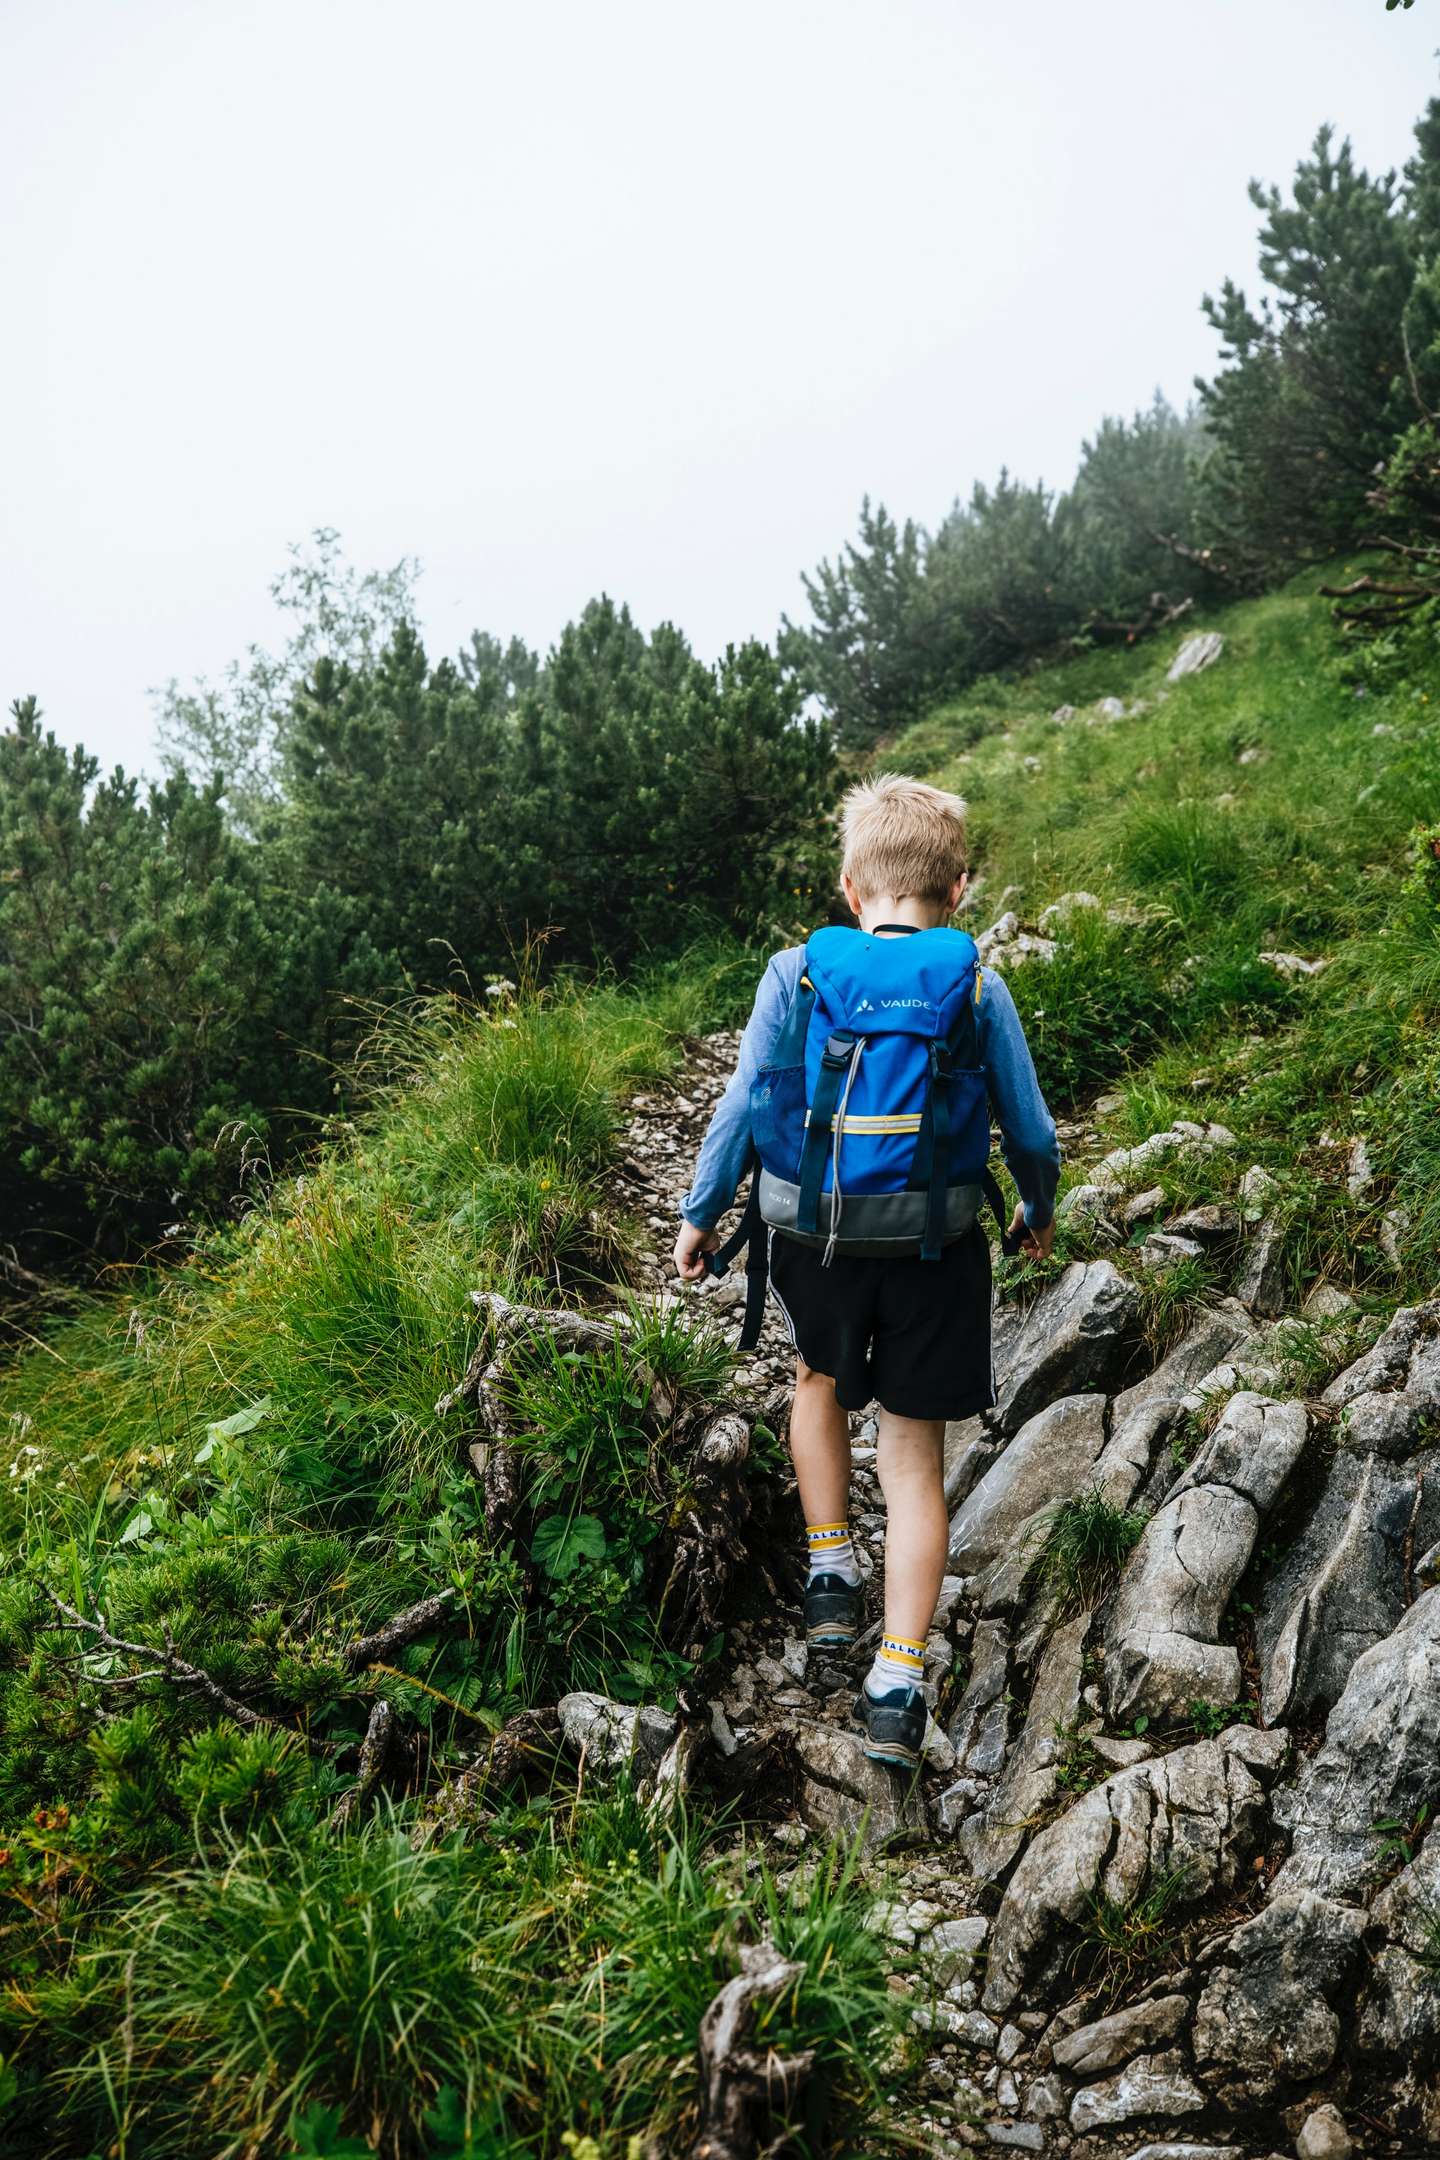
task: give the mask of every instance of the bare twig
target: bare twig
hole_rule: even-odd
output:
[[[48,1585],[41,1583],[41,1588],[63,1617],[64,1628],[88,1633],[103,1649],[143,1661],[148,1670],[125,1677],[130,1683],[153,1677],[199,1689],[237,1723],[247,1728],[264,1728],[289,1733],[294,1729],[238,1701],[217,1683],[210,1674],[178,1655],[166,1628],[164,1650],[116,1636],[106,1625],[103,1614],[90,1620],[60,1598]]]

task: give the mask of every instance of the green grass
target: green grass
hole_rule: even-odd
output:
[[[1099,1604],[1114,1585],[1145,1527],[1144,1516],[1109,1502],[1097,1486],[1046,1509],[1034,1534],[1036,1548],[1032,1564],[1036,1580],[1049,1593],[1055,1618],[1070,1618]]]
[[[62,1896],[53,1926],[35,1932],[23,1979],[0,1996],[0,2040],[21,2081],[9,2129],[50,2122],[52,2153],[176,2156],[292,2151],[298,2120],[329,2109],[363,2153],[436,2156],[449,2150],[436,2125],[448,2119],[457,2151],[553,2156],[566,2132],[596,2136],[603,2154],[624,2155],[629,2136],[679,2137],[694,2115],[693,2040],[704,2007],[733,1972],[746,1930],[766,1934],[803,1968],[798,1982],[759,2019],[760,2046],[818,2049],[822,2068],[797,2131],[804,2152],[878,2111],[901,2016],[848,1854],[839,1851],[785,1889],[735,1847],[717,1857],[697,1823],[662,1819],[624,1794],[507,1813],[474,1842],[419,1836],[403,1817],[382,1809],[355,1833],[331,1840],[310,1829],[276,1827],[223,1836],[112,1903],[97,1923]]]
[[[715,1337],[636,1303],[614,1353],[582,1363],[537,1351],[511,1381],[532,1503],[514,1539],[493,1539],[466,1451],[473,1413],[436,1410],[476,1347],[475,1287],[574,1303],[602,1284],[608,1306],[625,1249],[605,1185],[627,1092],[672,1070],[687,1033],[732,1019],[757,960],[718,948],[636,985],[526,992],[478,1012],[441,1000],[381,1019],[362,1072],[368,1107],[238,1224],[212,1233],[168,1279],[132,1276],[24,1351],[3,1381],[9,1451],[0,1490],[0,1971],[0,2143],[62,2155],[349,2151],[431,2159],[558,2150],[571,2131],[610,2160],[637,2134],[681,2134],[693,2103],[695,2026],[745,1940],[767,1931],[806,1968],[769,2014],[761,2040],[820,2051],[801,2148],[878,2106],[897,2014],[845,1855],[822,1862],[785,1892],[704,1815],[667,1827],[628,1796],[555,1790],[508,1805],[474,1837],[437,1843],[386,1805],[339,1839],[325,1829],[377,1691],[393,1703],[411,1767],[402,1780],[431,1789],[517,1707],[580,1686],[663,1699],[690,1668],[666,1643],[656,1540],[685,1503],[683,1452],[667,1446],[676,1395],[702,1405],[728,1388],[731,1356]],[[40,1582],[130,1640],[175,1648],[274,1724],[244,1733],[190,1691],[153,1680],[58,1628]],[[452,1622],[358,1679],[343,1666],[342,1645],[412,1601],[446,1586],[459,1593]]]
[[[1320,1274],[1378,1303],[1429,1292],[1440,1238],[1440,1057],[1433,1040],[1440,999],[1440,863],[1411,836],[1440,822],[1440,688],[1342,649],[1316,590],[1331,568],[1304,573],[1276,593],[1190,621],[1151,644],[1100,653],[973,690],[896,738],[882,761],[956,789],[969,799],[973,864],[985,881],[969,923],[979,929],[994,917],[1007,886],[1027,921],[1067,890],[1087,890],[1139,919],[1109,923],[1093,912],[1072,914],[1053,967],[1031,961],[1009,973],[1047,1091],[1062,1111],[1117,1087],[1123,1104],[1101,1121],[1106,1146],[1136,1141],[1178,1116],[1219,1118],[1239,1134],[1245,1159],[1189,1165],[1188,1203],[1218,1196],[1249,1161],[1287,1174],[1286,1267],[1295,1301]],[[1227,647],[1213,667],[1169,687],[1163,675],[1184,634],[1219,627]],[[1366,1137],[1377,1170],[1374,1191],[1356,1201],[1346,1191],[1342,1153],[1324,1138]],[[1267,949],[1328,959],[1324,974],[1288,984],[1257,957]],[[1092,726],[1083,709],[1107,693],[1146,709]],[[1058,727],[1050,712],[1070,702],[1083,710]]]
[[[1188,1871],[1177,1869],[1158,1875],[1131,1899],[1120,1902],[1098,1888],[1089,1895],[1076,1944],[1069,1955],[1068,1967],[1079,1983],[1095,1987],[1105,2002],[1113,2002],[1159,1966],[1167,1963],[1178,1946],[1179,1932],[1175,1909],[1184,1901],[1188,1887]]]

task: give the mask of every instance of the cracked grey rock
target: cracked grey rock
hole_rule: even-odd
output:
[[[972,1638],[970,1672],[965,1689],[953,1715],[948,1735],[959,1759],[974,1776],[995,1777],[1003,1765],[1009,1726],[1008,1690],[1010,1661],[1010,1635],[1005,1621],[983,1617],[977,1621]]]
[[[1191,2036],[1196,2072],[1226,2104],[1237,2109],[1258,2102],[1274,2106],[1329,2069],[1340,2043],[1341,2010],[1353,1996],[1352,1975],[1360,1958],[1365,1915],[1307,1891],[1281,1892],[1277,1883],[1265,1908],[1230,1935],[1198,2001]]]
[[[983,2004],[995,2014],[1007,2013],[1023,1992],[1033,1998],[1057,1978],[1096,1889],[1120,1904],[1128,1903],[1158,1876],[1179,1871],[1184,1879],[1178,1902],[1189,1905],[1231,1890],[1267,1828],[1265,1786],[1277,1775],[1288,1745],[1288,1735],[1235,1725],[1223,1733],[1117,1772],[1074,1803],[1059,1820],[1036,1833],[1009,1879],[992,1932]]]
[[[1356,1659],[1394,1629],[1407,1607],[1406,1552],[1422,1552],[1440,1533],[1440,1484],[1422,1480],[1423,1464],[1398,1464],[1343,1448],[1334,1455],[1320,1491],[1294,1539],[1265,1580],[1258,1600],[1255,1630],[1261,1669],[1260,1702],[1262,1719],[1270,1724],[1333,1705],[1342,1693]],[[1414,1569],[1416,1580],[1424,1580],[1423,1560]]]
[[[1324,1391],[1325,1404],[1342,1409],[1342,1445],[1355,1451],[1372,1450],[1396,1459],[1410,1455],[1440,1420],[1440,1298],[1420,1306],[1400,1309],[1369,1352],[1340,1374]]]
[[[1014,1554],[1022,1532],[1041,1509],[1080,1490],[1087,1483],[1105,1440],[1105,1397],[1098,1393],[1069,1395],[1043,1409],[1022,1427],[988,1468],[951,1523],[948,1566],[955,1574],[981,1576],[998,1560]]]
[[[1189,1998],[1178,1993],[1142,2001],[1081,2027],[1053,2043],[1054,2063],[1078,2079],[1093,2078],[1149,2048],[1162,2047],[1179,2033],[1190,2012]]]
[[[1190,1330],[1162,1362],[1144,1378],[1115,1397],[1111,1406],[1110,1437],[1096,1466],[1095,1482],[1113,1506],[1128,1507],[1151,1474],[1158,1448],[1176,1428],[1193,1402],[1195,1385],[1213,1372],[1218,1361],[1230,1356],[1251,1340],[1255,1329],[1249,1315],[1235,1299],[1226,1298],[1200,1309]]]
[[[1055,1727],[1073,1725],[1079,1716],[1082,1654],[1092,1615],[1087,1612],[1055,1628],[1040,1656],[1024,1728],[1006,1757],[1003,1772],[984,1811],[972,1815],[961,1827],[958,1844],[971,1871],[979,1880],[990,1880],[1007,1868],[1027,1838],[1029,1825],[1059,1792],[1055,1769],[1062,1748]]]
[[[1415,1858],[1373,1899],[1370,1918],[1385,1929],[1386,1941],[1373,1958],[1358,2031],[1359,2050],[1367,2056],[1387,2058],[1407,2067],[1429,2065],[1440,2052],[1440,1989],[1433,1963],[1437,1949],[1436,1919],[1440,1912],[1440,1839],[1432,1835],[1424,1840]]]
[[[963,1503],[995,1458],[997,1446],[979,1417],[947,1423],[944,1446],[944,1490],[947,1512],[952,1512]]]
[[[1246,1246],[1243,1265],[1235,1285],[1235,1293],[1240,1302],[1259,1317],[1273,1317],[1285,1311],[1287,1286],[1284,1264],[1284,1235],[1273,1216],[1261,1221]]]
[[[1220,1624],[1233,1590],[1249,1562],[1261,1521],[1303,1448],[1308,1422],[1304,1406],[1244,1392],[1232,1398],[1215,1430],[1145,1528],[1119,1583],[1106,1626],[1105,1689],[1112,1722],[1126,1725],[1142,1714],[1156,1721],[1184,1720],[1195,1700],[1222,1707],[1238,1697],[1242,1670],[1237,1649],[1219,1641]]]
[[[1107,1259],[1073,1262],[1042,1292],[1025,1315],[1017,1335],[997,1355],[998,1400],[994,1417],[1003,1433],[1013,1434],[1055,1399],[1093,1389],[1108,1389],[1120,1375],[1132,1352],[1138,1334],[1140,1305],[1138,1289]]]
[[[1145,1238],[1139,1248],[1141,1264],[1147,1271],[1162,1275],[1168,1274],[1185,1261],[1202,1259],[1204,1248],[1198,1241],[1169,1229],[1153,1232]]]
[[[1111,1151],[1091,1170],[1091,1182],[1106,1191],[1124,1188],[1134,1182],[1136,1175],[1158,1162],[1177,1154],[1207,1153],[1236,1145],[1234,1134],[1218,1123],[1177,1120],[1173,1127],[1152,1135],[1133,1146]]]
[[[1138,2057],[1112,2077],[1078,2092],[1071,2104],[1070,2125],[1078,2134],[1145,2116],[1177,2116],[1197,2112],[1206,2105],[1206,2096],[1189,2075],[1183,2055],[1178,2051]]]
[[[1409,1823],[1423,1804],[1433,1811],[1440,1796],[1440,1587],[1426,1591],[1410,1606],[1390,1635],[1357,1657],[1343,1691],[1330,1713],[1322,1747],[1305,1762],[1296,1781],[1276,1796],[1275,1819],[1291,1832],[1291,1853],[1275,1877],[1274,1894],[1312,1890],[1334,1898],[1359,1897],[1373,1884],[1379,1851],[1373,1823],[1398,1818]]]
[[[794,1750],[800,1770],[799,1805],[807,1826],[845,1837],[862,1836],[862,1848],[866,1853],[925,1841],[927,1825],[919,1777],[896,1773],[866,1758],[861,1735],[838,1727],[801,1722],[794,1729]]]
[[[1237,1233],[1239,1226],[1238,1217],[1233,1209],[1221,1203],[1205,1203],[1194,1207],[1170,1219],[1163,1226],[1168,1233],[1192,1239],[1207,1247],[1223,1243]]]
[[[592,1772],[614,1772],[633,1767],[640,1775],[655,1770],[678,1733],[678,1720],[655,1706],[623,1704],[593,1693],[576,1691],[561,1698],[557,1710],[562,1737],[570,1754],[583,1759]]]

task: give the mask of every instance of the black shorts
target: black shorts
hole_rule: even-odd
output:
[[[873,1400],[896,1415],[924,1419],[959,1419],[994,1404],[991,1352],[991,1274],[988,1242],[978,1223],[962,1237],[946,1245],[937,1261],[835,1255],[828,1269],[822,1265],[822,1249],[772,1231],[769,1242],[770,1283],[801,1360],[814,1371],[834,1378],[838,1402],[848,1410],[860,1410]]]

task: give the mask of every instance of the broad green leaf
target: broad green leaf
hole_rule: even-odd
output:
[[[537,1565],[555,1580],[568,1579],[582,1558],[597,1560],[603,1557],[606,1549],[606,1536],[603,1524],[594,1516],[579,1514],[568,1518],[557,1514],[545,1518],[536,1525],[532,1540],[532,1557]]]

